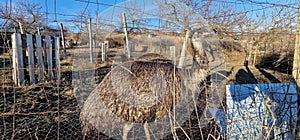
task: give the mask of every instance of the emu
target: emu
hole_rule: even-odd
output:
[[[183,93],[185,95],[184,91],[195,91],[200,82],[204,81],[207,75],[207,71],[196,66],[196,68],[190,69],[184,69],[178,68],[168,61],[162,61],[156,58],[158,55],[154,55],[155,59],[151,61],[142,60],[126,62],[115,67],[108,73],[97,87],[93,90],[88,98],[85,102],[80,115],[80,119],[82,123],[82,129],[85,136],[92,128],[102,132],[107,128],[119,127],[117,126],[110,126],[114,124],[122,125],[123,134],[122,135],[123,140],[127,139],[129,132],[133,126],[133,123],[143,123],[146,138],[150,140],[150,134],[148,128],[148,123],[153,122],[162,118],[168,114],[174,107]],[[196,57],[200,57],[200,53],[193,56]],[[107,123],[104,123],[104,118]],[[201,58],[195,58],[198,60]]]

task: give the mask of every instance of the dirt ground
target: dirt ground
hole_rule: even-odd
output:
[[[74,49],[67,49],[68,56],[61,61],[61,81],[51,81],[18,87],[13,84],[11,75],[11,57],[8,52],[0,55],[0,81],[1,86],[0,103],[0,138],[5,139],[55,139],[59,138],[64,139],[110,139],[102,133],[94,133],[84,137],[81,132],[81,124],[79,118],[81,102],[76,99],[76,92],[84,93],[88,94],[91,89],[87,89],[84,87],[74,89],[74,75],[80,75],[87,76],[86,71],[91,70],[95,77],[95,87],[111,69],[117,60],[120,62],[119,58],[111,59],[106,63],[100,62],[100,56],[96,60],[96,64],[90,69],[86,62],[77,63],[86,69],[74,69],[74,60],[81,60],[81,57],[75,57],[76,46]],[[224,48],[226,59],[226,72],[228,79],[226,84],[273,83],[282,83],[291,81],[291,75],[286,71],[280,71],[269,68],[263,65],[245,65],[246,52],[238,50],[229,51]],[[193,114],[190,121],[183,127],[187,130],[189,136],[195,138],[200,135],[196,125],[194,125],[196,120]],[[213,122],[211,126],[202,130],[208,133],[218,133]],[[112,52],[118,52],[120,48],[115,48],[108,50],[113,53],[107,55],[112,58],[117,55]],[[79,55],[83,57],[88,57],[88,53],[83,52]],[[179,137],[184,137],[184,133],[178,130]],[[206,105],[198,103],[199,110]],[[164,139],[172,138],[171,134]],[[83,94],[81,96],[85,98]]]

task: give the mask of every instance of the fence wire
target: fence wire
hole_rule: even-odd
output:
[[[67,48],[67,53],[65,57],[62,44],[60,44],[60,68],[48,68],[48,63],[44,63],[44,76],[47,77],[49,70],[60,71],[60,79],[38,81],[37,54],[34,52],[36,82],[30,85],[28,61],[24,63],[25,81],[19,86],[13,81],[14,58],[11,36],[14,32],[21,32],[21,27],[13,21],[13,16],[2,16],[6,15],[18,15],[17,10],[12,5],[10,0],[0,6],[6,10],[0,11],[1,32],[0,49],[0,86],[1,90],[0,99],[0,138],[5,139],[120,139],[125,132],[112,130],[101,130],[95,126],[91,127],[89,132],[84,134],[85,124],[82,120],[85,101],[89,101],[89,95],[102,81],[109,72],[123,62],[130,60],[147,61],[153,61],[162,64],[178,64],[180,60],[182,47],[184,43],[186,32],[183,27],[165,19],[173,17],[168,14],[168,9],[151,12],[145,10],[134,0],[129,3],[118,1],[111,3],[96,1],[75,0],[70,2],[83,4],[80,14],[68,14],[58,10],[59,2],[55,1],[55,12],[51,13],[47,2],[46,10],[38,13],[46,16],[39,18],[48,25],[58,25],[55,29],[45,27],[40,31],[41,36],[50,36],[61,37],[61,32],[58,23],[62,23],[69,31],[65,33]],[[210,47],[205,49],[208,60],[201,60],[215,66],[223,65],[214,70],[209,76],[207,81],[199,83],[197,90],[198,95],[182,114],[188,114],[187,119],[179,124],[172,114],[175,109],[170,111],[167,124],[158,120],[154,120],[173,130],[169,132],[167,128],[161,130],[149,122],[151,139],[241,139],[245,138],[252,139],[295,139],[298,107],[296,79],[292,75],[296,33],[298,1],[281,1],[277,3],[270,1],[224,1],[214,0],[199,4],[209,6],[198,11],[211,27],[209,31],[201,30],[204,37],[203,46],[207,43]],[[128,133],[128,138],[139,139],[146,139],[146,133],[141,126],[134,126]],[[124,11],[127,16],[127,23],[130,42],[127,49],[124,34],[121,15]],[[193,67],[194,62],[192,50],[188,48],[184,66],[188,68]],[[89,25],[92,25],[93,31],[92,39],[94,62],[90,63]],[[37,35],[38,31],[34,28],[28,29],[23,22],[24,33]],[[106,54],[103,53],[102,45],[103,41],[109,41]],[[91,15],[94,6],[97,6],[97,17]],[[108,8],[107,13],[101,13],[98,7]],[[221,58],[214,57],[214,53],[223,52]],[[183,3],[190,7],[197,6],[185,1]],[[47,60],[46,51],[43,51],[43,59]],[[151,16],[159,17],[159,20],[151,20]],[[27,56],[25,42],[23,54]],[[222,50],[217,50],[212,46],[218,46]],[[108,58],[103,63],[104,54]],[[128,59],[128,53],[131,53],[132,58]],[[30,16],[23,19],[30,21]],[[90,17],[93,23],[87,22]],[[162,4],[156,7],[163,8]],[[207,64],[201,67],[208,68]],[[105,15],[102,19],[100,15]],[[148,17],[144,21],[143,17]],[[33,48],[36,53],[37,48]],[[164,136],[159,138],[154,136]],[[162,134],[158,134],[160,130]]]

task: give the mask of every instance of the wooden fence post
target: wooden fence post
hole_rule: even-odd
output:
[[[32,35],[27,34],[26,36],[27,48],[28,56],[29,72],[30,80],[30,84],[35,83],[35,79],[34,66],[34,59],[33,44]]]
[[[127,29],[126,17],[125,13],[122,13],[123,25],[123,27],[125,35],[126,42],[125,43],[125,47],[127,50],[127,55],[130,60],[131,55],[130,57],[130,54],[129,41]]]
[[[253,53],[252,49],[253,47],[252,43],[248,42],[246,45],[247,51],[246,52],[246,56],[244,64],[248,65],[251,61],[252,51]]]
[[[174,65],[176,65],[176,47],[174,46],[170,46],[170,56],[172,59]]]
[[[52,80],[53,78],[53,73],[52,68],[53,70],[52,57],[52,47],[51,38],[50,36],[46,36],[46,48],[47,58],[48,74],[49,80]]]
[[[107,46],[108,44],[106,40],[105,42],[103,42],[101,47],[102,57],[102,61],[105,62],[106,60],[106,56]]]
[[[17,50],[16,52],[17,40],[16,41],[17,37],[16,33],[14,33],[14,35],[13,33],[11,37],[12,47],[12,52],[13,50],[12,55],[12,59],[13,63],[12,67],[13,65],[12,77],[15,84],[17,85],[17,72],[16,67],[17,69],[16,64],[16,56],[17,52],[16,54]]]
[[[93,48],[92,33],[92,20],[93,19],[89,18],[89,38],[90,52],[90,59],[91,63],[94,63],[93,52]]]
[[[93,48],[97,48],[96,33],[95,35],[94,33],[93,38]]]
[[[12,36],[12,40],[13,58],[13,79],[16,85],[21,86],[21,85],[24,81],[24,70],[23,61],[22,44],[21,35],[17,33],[14,33]]]
[[[60,39],[61,38],[57,37],[55,39],[55,61],[56,67],[55,65],[56,71],[56,78],[59,82],[60,78],[60,74],[61,76],[60,69],[60,57],[59,53],[60,49],[59,50],[60,46]]]
[[[185,60],[186,56],[186,52],[189,39],[190,33],[190,32],[188,29],[185,36],[185,39],[183,43],[183,46],[182,47],[180,56],[179,61],[178,67],[181,68],[183,67],[183,64]]]
[[[62,22],[60,25],[61,29],[61,30],[62,44],[64,52],[64,57],[66,57],[66,48],[64,36],[64,30]]]
[[[299,85],[300,87],[300,2],[298,5],[298,19],[297,28],[295,44],[294,55],[293,65],[293,69],[292,74],[294,79],[297,84],[298,101],[297,102],[298,106],[297,121],[296,127],[295,130],[296,130],[295,135],[295,139],[300,139],[300,93],[299,95],[300,90]]]
[[[37,27],[37,35],[41,35],[40,32],[40,27]]]
[[[37,64],[38,68],[38,81],[43,81],[44,79],[44,66],[43,55],[43,51],[42,40],[41,36],[37,35],[39,36],[36,36],[36,46],[37,58],[38,66]]]
[[[256,64],[257,56],[259,52],[258,47],[259,49],[259,44],[257,44],[254,46],[255,48],[253,56],[253,66],[257,65]]]
[[[127,56],[129,60],[132,56],[131,55],[131,49],[133,45],[134,44],[128,44],[127,51]]]
[[[21,34],[24,34],[24,29],[23,31],[22,23],[20,22],[18,22],[19,24]]]

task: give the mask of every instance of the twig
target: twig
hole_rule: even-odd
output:
[[[174,131],[172,131],[171,131],[173,136],[173,139],[176,140],[176,137],[178,139],[175,129],[175,126],[172,126],[175,124],[173,124],[171,119],[168,120],[170,120],[170,124],[171,130],[173,130],[174,127]],[[171,115],[170,111],[168,114],[170,118],[172,118]]]
[[[194,106],[197,118],[199,130],[200,130],[201,139],[204,139],[203,133],[201,127],[201,123],[199,117],[198,111],[195,98],[196,97],[192,96],[194,104]]]
[[[32,138],[32,136],[28,127],[28,123],[26,123],[27,131],[29,133],[31,140]]]
[[[37,131],[38,133],[38,127],[37,125],[35,132],[35,138],[38,140]]]
[[[171,114],[170,112],[169,115],[170,119],[171,117],[170,121],[171,120],[173,119],[174,123],[174,125],[177,125],[179,126],[177,127],[174,126],[175,133],[176,135],[176,129],[176,128],[180,128],[183,132],[188,140],[190,140],[190,139],[186,132],[185,131],[180,125],[174,118]],[[176,136],[177,140],[178,138],[177,134]]]
[[[134,73],[130,72],[132,71],[127,68],[121,65],[119,65],[120,67],[127,71],[135,77],[137,77]]]
[[[4,130],[2,137],[3,140],[6,133],[6,128],[5,119],[3,115],[2,117]],[[6,110],[5,106],[6,104],[6,99],[5,92],[3,92],[3,101],[4,99],[3,104],[3,112],[7,111]]]
[[[45,138],[45,140],[49,137],[48,136],[50,133],[53,127],[53,125],[51,125],[51,127],[48,132]]]
[[[208,138],[207,138],[208,140],[210,136],[211,137],[215,140],[217,139],[213,136],[214,135],[208,134]]]
[[[42,88],[46,99],[48,104],[49,107],[50,105],[50,101],[48,100],[48,96],[44,88],[44,85]]]

